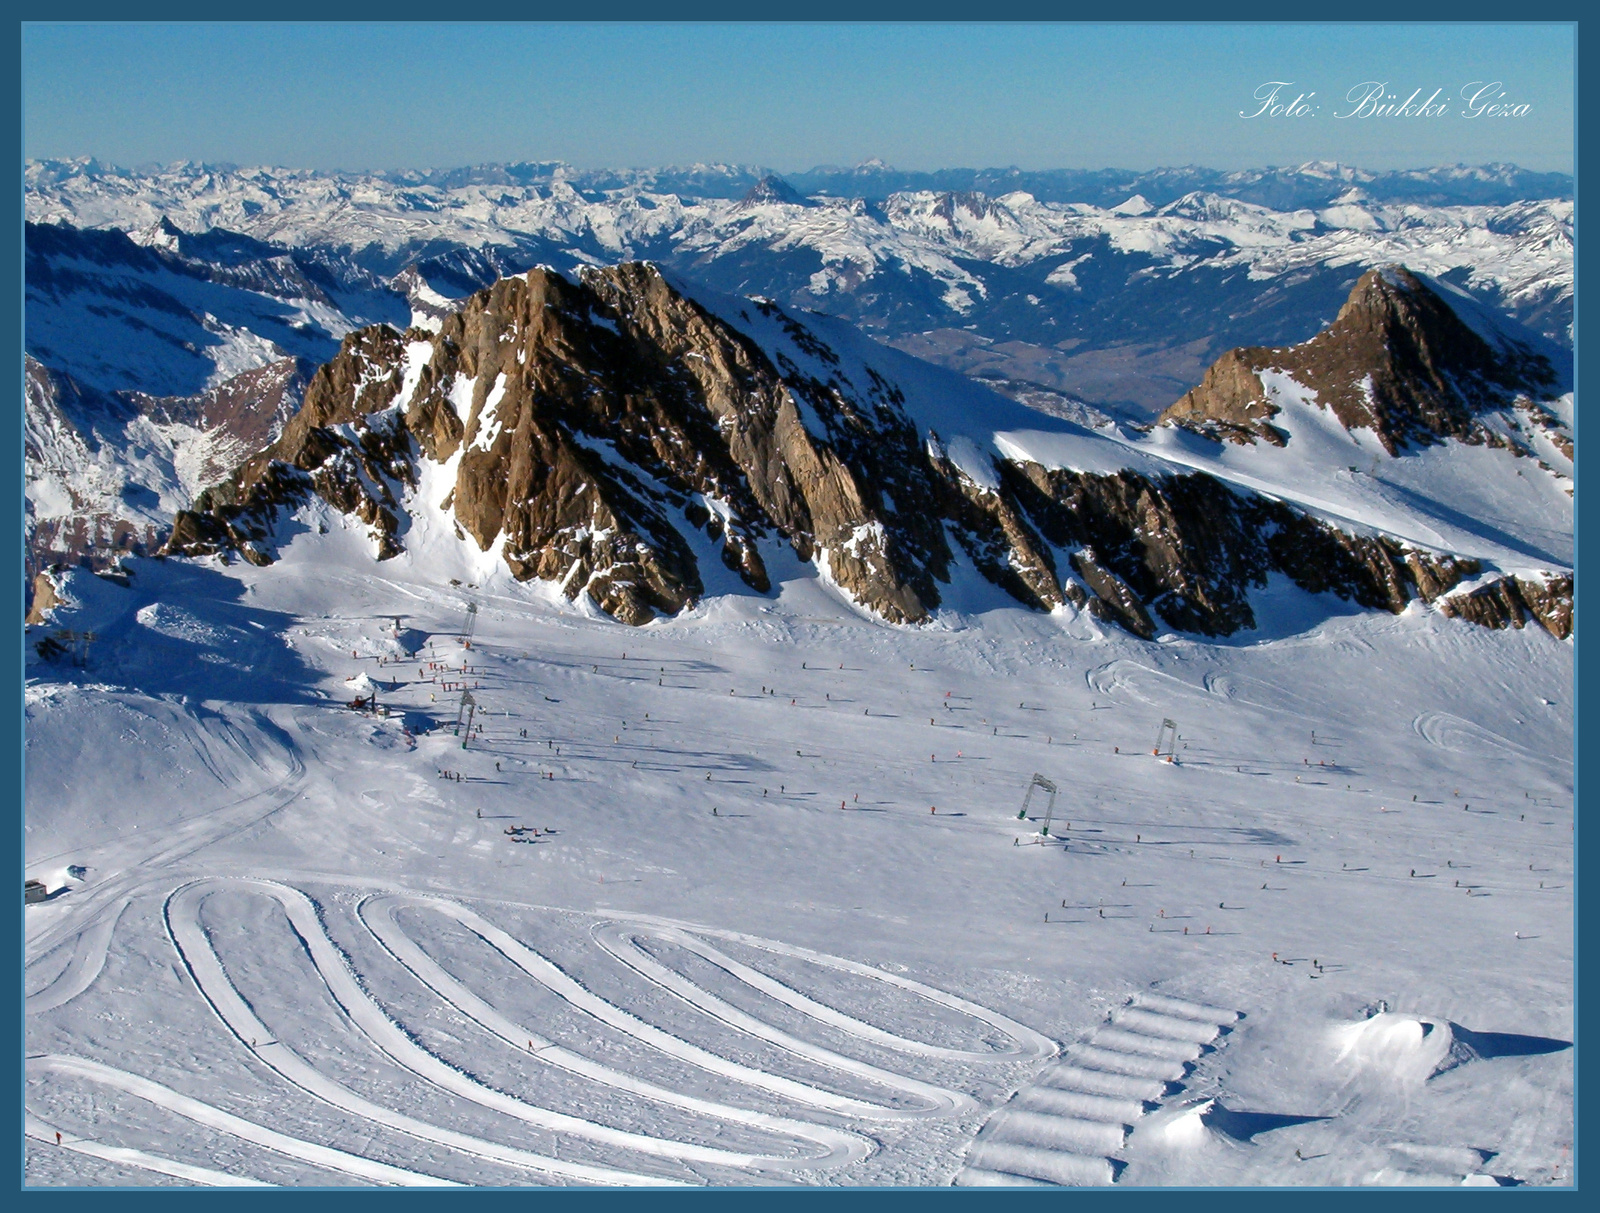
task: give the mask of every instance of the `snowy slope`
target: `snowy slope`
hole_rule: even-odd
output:
[[[1138,642],[1085,618],[988,608],[910,630],[864,620],[811,571],[791,564],[771,598],[712,597],[686,617],[629,630],[512,579],[435,513],[417,509],[427,540],[377,568],[361,531],[324,512],[271,568],[136,560],[130,589],[74,574],[57,623],[97,631],[87,669],[36,661],[28,689],[27,871],[61,892],[27,911],[29,1183],[943,1183],[1292,1184],[1571,1182],[1572,1098],[1571,649],[1535,629],[1497,633],[1430,614],[1337,616],[1263,643]],[[1048,836],[1016,813],[1034,771],[1061,786]],[[348,711],[350,679],[375,686],[387,716]],[[1178,721],[1176,764],[1148,753],[1163,716]],[[464,684],[478,703],[469,745],[451,733]],[[1307,596],[1276,585],[1261,598],[1287,620]],[[469,601],[479,606],[471,649],[455,641]]]
[[[379,290],[337,298],[305,275],[294,261],[269,248],[243,266],[234,259],[207,260],[155,245],[145,248],[119,232],[85,232],[66,227],[30,226],[27,231],[25,337],[28,353],[45,364],[101,391],[135,390],[156,396],[190,396],[289,355],[324,362],[349,330],[379,321],[404,321],[406,312],[398,299]]]
[[[154,552],[166,538],[174,513],[191,505],[200,491],[226,477],[234,466],[274,438],[298,406],[306,369],[291,358],[241,373],[195,397],[159,398],[133,393],[110,395],[82,387],[29,357],[25,359],[24,464],[28,580],[49,564],[85,562],[103,569],[124,554]]]
[[[461,453],[397,481],[404,550],[379,564],[370,526],[310,495],[275,521],[278,561],[264,568],[216,557],[129,560],[127,586],[76,569],[54,578],[60,605],[27,638],[25,869],[50,895],[25,909],[26,1181],[31,1185],[1564,1185],[1574,1182],[1573,647],[1537,627],[1493,631],[1418,605],[1393,616],[1299,589],[1281,574],[1241,588],[1258,625],[1219,642],[1168,630],[1145,642],[1083,610],[1021,610],[958,547],[940,606],[921,627],[884,624],[775,533],[756,538],[772,586],[756,594],[724,564],[711,533],[684,526],[706,593],[681,614],[626,628],[552,582],[514,580],[500,538],[483,550],[452,512]],[[1543,201],[1519,219],[1483,211],[1449,231],[1441,209],[1349,198],[1310,218],[1222,195],[1120,205],[900,196],[881,206],[667,197],[641,176],[604,195],[562,180],[353,179],[188,167],[153,176],[31,173],[30,207],[87,224],[136,226],[154,251],[114,272],[124,309],[151,291],[248,332],[302,306],[251,288],[251,302],[183,269],[185,232],[223,225],[281,242],[342,241],[403,261],[435,237],[510,249],[535,230],[582,261],[665,240],[732,268],[783,243],[784,273],[848,286],[847,265],[924,283],[921,308],[980,308],[998,273],[1058,273],[1069,229],[1174,272],[1203,245],[1245,276],[1311,241],[1325,259],[1411,240],[1459,253],[1510,293],[1518,257],[1570,285],[1570,213]],[[1073,425],[875,342],[844,318],[791,314],[712,289],[681,264],[674,282],[796,374],[903,415],[982,500],[1008,461],[1153,480],[1198,468],[1356,533],[1379,532],[1537,579],[1572,565],[1571,461],[1543,435],[1536,460],[1451,439],[1391,455],[1364,431],[1347,431],[1287,376],[1273,379],[1285,445],[1212,443],[1182,429]],[[156,519],[186,492],[220,399],[147,401],[85,420],[91,400],[43,379],[26,412],[35,524],[118,499]],[[445,274],[503,273],[502,261],[458,250],[402,288],[415,307]],[[489,432],[503,388],[459,376],[448,399]],[[433,348],[413,336],[394,381],[403,405]],[[154,368],[204,386],[217,363],[172,356]],[[1165,720],[1176,721],[1171,763],[1150,753]],[[1549,405],[1570,430],[1572,394]],[[1068,272],[1093,287],[1094,258]]]

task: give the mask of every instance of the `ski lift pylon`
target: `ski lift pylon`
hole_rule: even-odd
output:
[[[1159,758],[1164,758],[1170,762],[1174,760],[1177,736],[1175,722],[1169,718],[1163,718],[1156,743],[1151,753]]]
[[[1042,836],[1048,836],[1058,789],[1056,784],[1042,775],[1036,772],[1027,788],[1021,808],[1017,816],[1019,820],[1026,820],[1035,789],[1041,789],[1048,793],[1048,798],[1044,822],[1040,832]]]

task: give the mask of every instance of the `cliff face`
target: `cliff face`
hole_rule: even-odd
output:
[[[1201,384],[1164,412],[1158,422],[1182,426],[1213,437],[1240,442],[1263,440],[1282,445],[1286,436],[1271,421],[1278,412],[1261,378],[1266,371],[1286,374],[1350,430],[1370,429],[1391,455],[1406,447],[1452,437],[1469,441],[1506,443],[1504,431],[1484,423],[1483,413],[1508,408],[1536,409],[1533,400],[1558,389],[1558,374],[1544,353],[1510,339],[1488,339],[1466,323],[1444,299],[1403,267],[1385,267],[1364,272],[1332,324],[1304,344],[1279,348],[1241,348],[1230,351],[1208,370]]]
[[[1440,599],[1440,608],[1445,614],[1493,628],[1523,628],[1531,620],[1559,639],[1571,636],[1573,619],[1573,576],[1564,575],[1540,580],[1512,576],[1496,578],[1479,587]]]
[[[277,443],[246,463],[175,527],[170,551],[237,549],[262,559],[268,514],[295,492],[311,491],[375,527],[381,557],[397,551],[399,496],[415,482],[414,458],[455,464],[452,511],[461,529],[486,550],[503,534],[505,558],[516,577],[554,579],[629,623],[677,611],[701,595],[702,581],[680,525],[702,529],[720,548],[721,560],[757,592],[771,585],[756,541],[776,531],[806,560],[817,560],[857,600],[894,622],[925,620],[951,556],[939,521],[950,478],[928,459],[890,384],[878,379],[860,393],[794,370],[786,377],[751,341],[673,289],[649,266],[629,265],[588,275],[576,285],[546,270],[500,281],[443,321],[437,335],[375,328],[351,335],[309,386],[304,406]]]
[[[404,550],[408,499],[425,460],[441,466],[451,487],[444,502],[462,536],[487,551],[497,542],[514,577],[552,581],[628,624],[684,610],[705,593],[697,551],[712,545],[720,561],[756,593],[771,589],[763,548],[776,538],[819,568],[857,602],[893,623],[919,623],[938,607],[958,555],[1026,606],[1049,610],[1068,603],[1147,638],[1166,626],[1215,636],[1254,626],[1248,593],[1275,571],[1314,591],[1329,591],[1376,609],[1399,611],[1415,598],[1433,601],[1479,571],[1475,562],[1339,530],[1277,501],[1229,487],[1207,475],[1054,471],[1031,461],[954,455],[913,420],[903,388],[868,363],[841,356],[812,326],[765,301],[738,301],[713,313],[644,264],[626,264],[568,280],[544,269],[497,282],[441,321],[437,333],[376,327],[352,333],[306,388],[304,405],[275,441],[179,517],[165,551],[194,554],[229,550],[258,563],[272,560],[280,515],[315,496],[369,524],[380,560]],[[1243,433],[1266,420],[1266,409],[1242,407],[1227,420]],[[1242,362],[1216,374],[1245,382]]]

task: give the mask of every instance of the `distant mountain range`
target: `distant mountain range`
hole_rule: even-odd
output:
[[[764,178],[780,177],[802,196],[822,195],[880,201],[895,193],[932,192],[1030,193],[1041,202],[1082,203],[1108,208],[1137,193],[1159,207],[1194,192],[1214,193],[1282,211],[1325,207],[1354,186],[1379,201],[1428,205],[1502,205],[1524,199],[1572,199],[1574,183],[1570,174],[1529,171],[1510,164],[1464,165],[1372,172],[1333,162],[1312,162],[1290,167],[1224,171],[1188,166],[1138,171],[1111,169],[1022,170],[1016,167],[903,171],[873,159],[851,168],[827,166],[786,173],[764,167],[717,164],[629,170],[583,170],[558,162],[518,162],[436,170],[412,170],[372,173],[315,173],[303,175],[355,182],[372,179],[398,186],[423,186],[445,190],[477,186],[549,187],[563,181],[582,193],[601,195],[623,191],[673,194],[686,199],[741,199]],[[184,163],[133,171],[86,158],[67,161],[40,161],[30,166],[29,187],[56,189],[77,178],[100,183],[177,176],[229,175],[240,171],[236,165]]]
[[[1375,175],[1334,166],[1227,175],[1186,168],[1142,175],[1068,174],[1063,178],[1095,183],[1091,201],[1026,192],[1002,174],[967,174],[990,191],[819,192],[819,181],[788,182],[737,168],[575,175],[559,166],[510,166],[445,174],[339,175],[259,169],[225,170],[185,165],[142,175],[105,170],[89,164],[36,163],[28,167],[29,220],[120,232],[191,262],[267,279],[298,272],[318,287],[299,296],[376,317],[373,290],[460,299],[504,275],[545,263],[563,273],[627,260],[650,259],[718,289],[840,315],[913,353],[1018,390],[1045,391],[1148,419],[1188,388],[1213,357],[1234,344],[1304,341],[1332,316],[1363,268],[1396,261],[1456,284],[1562,344],[1571,344],[1572,203],[1555,182],[1508,167]],[[888,183],[887,170],[869,167],[827,178],[837,184]]]

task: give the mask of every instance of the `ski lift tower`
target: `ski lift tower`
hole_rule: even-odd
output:
[[[466,648],[470,650],[478,611],[477,603],[469,602],[466,608],[466,615],[459,642]]]
[[[1168,718],[1163,718],[1155,746],[1152,750],[1152,754],[1170,763],[1175,761],[1175,752],[1177,736],[1175,722]]]
[[[1044,822],[1040,832],[1041,836],[1048,837],[1058,788],[1055,783],[1038,773],[1034,773],[1018,815],[1018,820],[1026,820],[1035,789],[1043,790],[1048,794],[1048,798]]]
[[[465,713],[466,736],[462,740],[462,749],[466,749],[471,736],[473,717],[475,713],[476,703],[472,693],[468,690],[464,690],[458,710],[458,716],[455,728],[455,735],[461,736],[463,719]]]

